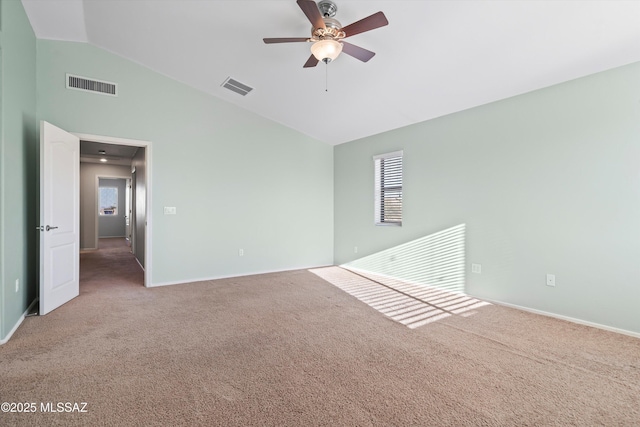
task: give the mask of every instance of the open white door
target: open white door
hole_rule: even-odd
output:
[[[40,162],[40,243],[40,274],[39,315],[46,314],[79,295],[79,138],[42,120],[40,126],[41,157]]]

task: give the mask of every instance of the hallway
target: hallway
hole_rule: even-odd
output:
[[[80,253],[80,295],[100,290],[115,290],[120,288],[144,287],[144,272],[132,253],[130,247],[125,238],[101,238],[99,242],[99,249],[95,251],[88,251]]]

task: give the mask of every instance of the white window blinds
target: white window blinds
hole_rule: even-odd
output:
[[[403,151],[395,152],[374,156],[375,180],[375,223],[378,225],[402,225],[402,198],[403,176]]]

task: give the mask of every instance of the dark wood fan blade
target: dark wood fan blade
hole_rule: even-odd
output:
[[[307,68],[314,67],[318,64],[319,60],[312,54],[304,65],[303,68]]]
[[[300,42],[305,42],[309,41],[309,38],[263,38],[264,43],[268,44],[279,43]]]
[[[345,37],[349,37],[357,34],[375,29],[384,26],[388,25],[388,21],[383,12],[380,11],[372,15],[362,19],[347,26],[342,28],[346,35]]]
[[[314,29],[319,28],[326,28],[321,14],[316,3],[311,0],[297,0],[298,5],[309,20],[312,24]]]
[[[373,52],[368,50],[352,44],[343,41],[342,43],[343,45],[342,52],[355,58],[361,61],[366,62],[370,60],[376,54]]]

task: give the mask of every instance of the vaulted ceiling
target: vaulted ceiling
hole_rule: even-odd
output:
[[[328,65],[304,69],[303,65],[310,54],[309,43],[263,44],[263,37],[309,37],[311,25],[294,0],[215,1],[199,0],[22,0],[37,38],[90,43],[322,141],[338,144],[423,121],[627,64],[640,61],[640,1],[516,0],[355,1],[337,0],[337,18],[344,26],[379,11],[384,11],[390,25],[349,38],[347,41],[377,53],[367,64],[344,54]],[[255,89],[245,98],[220,86],[229,76]]]

